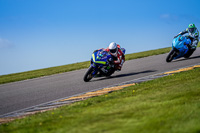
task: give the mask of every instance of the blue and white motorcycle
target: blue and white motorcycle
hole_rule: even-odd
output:
[[[106,77],[110,76],[116,71],[115,68],[113,61],[113,59],[112,55],[111,55],[106,51],[102,49],[98,50],[97,50],[93,52],[91,59],[91,64],[84,76],[83,80],[86,82],[90,81],[93,77],[106,76]],[[121,52],[125,53],[125,49],[121,49],[124,50]]]
[[[182,58],[180,57],[190,58],[188,57],[192,55],[188,54],[188,51],[189,49],[187,45],[191,44],[191,40],[186,36],[183,36],[179,35],[178,37],[174,38],[172,44],[172,48],[168,55],[166,59],[166,62],[170,62],[175,59]]]

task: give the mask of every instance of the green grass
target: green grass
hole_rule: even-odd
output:
[[[83,69],[84,68],[88,68],[90,64],[90,62],[88,61],[84,62],[77,63],[66,65],[61,66],[53,67],[42,69],[31,71],[6,75],[4,75],[0,76],[0,84],[2,84],[12,82],[24,80],[29,79],[45,76],[61,73],[67,72],[75,70]],[[139,58],[146,57],[148,56],[161,54],[166,53],[170,51],[170,48],[163,48],[161,49],[153,50],[142,52],[137,53],[129,54],[126,55],[126,60],[129,60]]]
[[[169,48],[164,48],[153,50],[147,51],[136,53],[131,54],[127,54],[125,58],[127,59],[125,60],[130,60],[139,58],[148,57],[149,56],[162,54],[167,53],[171,50],[171,47],[167,47]]]
[[[66,65],[55,67],[53,67],[42,69],[30,71],[19,73],[4,75],[0,76],[0,84],[2,84],[12,82],[24,80],[29,79],[45,76],[47,76],[55,74],[67,72],[80,69],[89,67],[89,61],[84,62],[78,63],[77,63]]]
[[[137,85],[126,88],[125,89],[97,97],[91,98],[84,101],[77,102],[70,105],[61,107],[55,110],[37,114],[5,124],[0,125],[0,133],[15,132],[21,133],[34,132],[63,133],[69,132],[70,133],[98,133],[102,132],[107,133],[158,133],[200,133],[200,82],[200,69],[198,68],[189,71],[178,73],[173,75],[142,83]]]

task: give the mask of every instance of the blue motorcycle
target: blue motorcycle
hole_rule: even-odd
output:
[[[108,52],[102,49],[99,50],[97,50],[93,52],[91,59],[91,64],[89,68],[85,74],[83,80],[86,82],[90,81],[93,77],[107,76],[105,77],[107,77],[112,75],[115,71],[115,67],[113,61],[114,63],[112,55]],[[125,53],[125,49],[121,49],[123,53]]]
[[[174,38],[172,44],[172,48],[168,55],[166,59],[166,62],[170,62],[175,59],[181,58],[182,57],[189,58],[190,55],[192,55],[188,53],[189,49],[187,45],[191,44],[191,40],[186,36],[183,36],[179,35],[178,37]]]

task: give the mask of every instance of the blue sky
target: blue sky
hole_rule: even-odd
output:
[[[174,36],[186,28],[191,23],[195,23],[198,28],[200,27],[200,12],[199,10],[200,0],[117,0],[36,0],[0,0],[0,75],[20,72],[44,68],[68,64],[90,60],[91,54],[95,49],[106,47],[113,41],[119,44],[126,49],[127,54],[137,52],[154,49],[167,47],[171,46],[171,43]]]

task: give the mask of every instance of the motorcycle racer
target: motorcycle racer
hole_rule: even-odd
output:
[[[113,57],[115,68],[115,69],[120,71],[124,62],[125,62],[125,57],[124,52],[125,54],[125,49],[121,48],[120,45],[115,43],[116,42],[111,42],[108,47],[109,48],[105,49],[106,51],[110,53]]]
[[[178,35],[174,36],[174,38],[175,38],[180,35],[184,35],[184,34],[188,33],[187,37],[191,40],[191,44],[189,44],[187,45],[189,49],[188,54],[189,56],[192,55],[193,52],[195,51],[199,41],[199,32],[195,25],[196,24],[189,24],[188,28],[185,30],[179,33]]]

